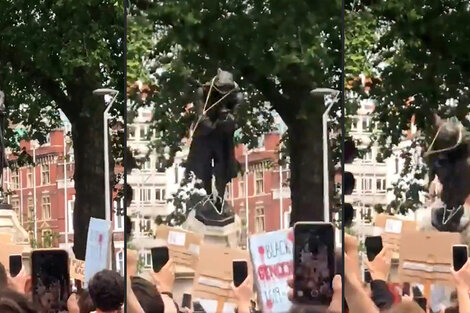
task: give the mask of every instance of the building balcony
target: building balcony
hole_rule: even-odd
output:
[[[132,186],[147,186],[152,185],[157,186],[166,186],[168,181],[167,176],[165,172],[159,172],[156,170],[142,170],[131,173],[130,175],[127,175],[127,183]]]
[[[142,216],[155,217],[161,215],[165,216],[172,212],[172,207],[165,201],[141,201],[140,203],[137,201],[132,201],[128,209],[129,215],[138,214]]]
[[[364,205],[368,205],[372,206],[376,204],[386,204],[388,203],[387,199],[387,195],[384,191],[384,193],[369,193],[363,192],[361,193],[354,193],[351,195],[346,195],[345,198],[345,202],[352,203],[360,203]]]

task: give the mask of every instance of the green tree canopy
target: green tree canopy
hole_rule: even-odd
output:
[[[60,123],[58,109],[62,110],[71,122],[76,167],[74,176],[76,193],[74,216],[74,250],[77,258],[84,259],[88,221],[91,216],[105,218],[104,205],[103,119],[104,99],[91,94],[94,89],[106,87],[121,90],[124,86],[124,10],[120,1],[112,0],[85,0],[81,1],[63,0],[30,1],[24,0],[6,0],[0,2],[0,89],[5,92],[8,117],[13,123],[25,126],[28,131],[25,135],[25,139],[36,139],[43,141],[46,134]],[[114,111],[115,116],[123,114],[124,106],[121,100]],[[10,129],[6,134],[10,145],[16,146],[13,134]]]
[[[154,106],[154,125],[158,135],[156,145],[170,147],[170,157],[180,149],[181,139],[187,135],[192,118],[182,114],[186,105],[191,102],[198,86],[212,78],[219,68],[233,72],[236,79],[245,95],[245,103],[240,110],[241,143],[254,143],[254,139],[272,128],[272,111],[276,111],[288,126],[288,138],[286,144],[290,159],[291,178],[290,182],[293,205],[292,221],[302,220],[323,220],[322,208],[313,204],[322,203],[322,139],[321,117],[324,110],[323,98],[311,96],[310,91],[317,87],[341,88],[341,1],[262,1],[174,0],[169,1],[136,1],[131,8],[131,25],[135,39],[129,37],[130,50],[134,44],[140,49],[152,51],[143,58],[140,54],[137,61],[129,59],[130,64],[138,66],[131,71],[133,78],[148,79],[148,83],[156,86],[156,92],[150,100]],[[135,36],[134,31],[140,29],[147,34],[150,25],[153,32],[153,44],[142,44],[142,36]],[[139,61],[141,66],[147,67],[147,74],[143,75],[138,68]]]
[[[410,130],[412,117],[421,134],[412,144],[411,148],[423,147],[430,143],[435,133],[434,118],[435,113],[444,118],[457,117],[467,128],[469,127],[470,93],[468,86],[470,75],[470,53],[468,46],[470,39],[469,25],[470,9],[468,1],[458,0],[400,0],[380,1],[346,1],[346,30],[351,29],[346,35],[346,50],[352,54],[347,59],[346,68],[357,75],[362,72],[380,80],[373,87],[369,96],[376,101],[374,116],[381,132],[377,134],[376,140],[381,149],[381,158],[391,156],[392,148],[404,139],[404,131]],[[426,173],[426,168],[411,161],[412,155],[409,149],[401,155],[406,160],[403,175],[415,171],[406,184],[397,183],[395,193],[398,200],[391,204],[402,211],[416,208],[419,192],[425,189],[421,181]],[[371,33],[377,36],[375,41],[371,41]]]

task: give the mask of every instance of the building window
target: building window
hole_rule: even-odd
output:
[[[260,233],[265,231],[265,214],[264,207],[260,206],[258,207],[256,207],[256,211],[255,224],[256,230],[255,228],[256,233]]]
[[[240,198],[245,196],[245,184],[243,179],[239,178],[239,182],[238,195]]]
[[[16,190],[16,189],[20,188],[19,179],[19,174],[18,170],[12,170],[11,175],[11,188],[12,190]]]
[[[48,164],[42,164],[41,167],[41,185],[46,185],[50,184],[50,165]]]
[[[400,171],[398,170],[400,170],[399,165],[399,158],[395,158],[395,174],[399,174]]]
[[[362,191],[366,193],[371,193],[372,191],[372,178],[369,178],[365,177],[367,178],[362,178]]]
[[[141,255],[141,260],[145,268],[149,268],[152,267],[152,256],[150,251],[144,251]]]
[[[28,220],[29,218],[30,222],[33,222],[35,218],[34,213],[34,206],[33,199],[32,197],[28,197],[27,203],[28,211]]]
[[[175,172],[174,170],[175,180],[175,184],[178,184],[179,182],[179,167],[176,163],[174,166]]]
[[[151,160],[149,159],[147,160],[143,163],[142,164],[141,169],[144,170],[150,170],[151,168]]]
[[[50,220],[51,218],[51,203],[50,196],[43,196],[42,199],[42,210],[43,220]]]
[[[148,138],[147,139],[148,131],[148,126],[141,126],[140,129],[140,140],[147,140]]]
[[[128,126],[128,135],[129,139],[135,139],[136,131],[136,130],[135,126]]]
[[[255,148],[260,149],[261,149],[265,148],[265,136],[263,135],[259,137],[257,141],[257,147]]]
[[[367,163],[369,163],[373,161],[373,156],[372,151],[366,151],[368,152],[364,153],[364,156],[363,161]]]
[[[370,121],[370,117],[363,117],[362,122],[362,131],[365,132],[369,132]]]
[[[256,171],[255,174],[255,194],[260,194],[264,193],[264,172],[262,171]]]
[[[150,202],[151,200],[151,189],[145,188],[144,189],[140,189],[140,201],[143,202]]]
[[[18,199],[12,199],[11,203],[12,207],[12,208],[15,212],[19,220],[20,218],[20,200]]]
[[[33,187],[33,169],[32,167],[28,167],[27,170],[27,187],[29,188]]]
[[[118,251],[116,255],[116,263],[118,272],[123,276],[124,274],[124,255],[123,251]]]
[[[74,232],[73,221],[74,205],[75,201],[75,197],[74,195],[73,200],[68,200],[68,227],[69,233],[73,233]]]
[[[43,230],[42,233],[42,240],[43,248],[51,248],[53,245],[53,235],[51,230]]]
[[[151,231],[151,223],[152,223],[150,219],[146,218],[145,218],[140,221],[140,233],[146,233]]]
[[[124,216],[123,214],[119,214],[120,210],[120,206],[122,209],[124,200],[122,199],[119,200],[114,202],[116,210],[115,209],[114,220],[114,230],[117,231],[123,231],[124,229]]]
[[[165,201],[166,197],[164,196],[166,196],[166,192],[165,188],[158,188],[154,189],[156,190],[156,201],[160,202]]]
[[[385,192],[387,187],[386,186],[386,179],[380,178],[379,177],[376,181],[376,191],[379,192]]]
[[[358,124],[359,120],[357,117],[354,117],[353,119],[352,117],[351,130],[355,130],[355,132],[358,128]]]

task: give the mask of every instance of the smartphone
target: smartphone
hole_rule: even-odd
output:
[[[22,256],[20,255],[10,255],[9,258],[9,270],[11,277],[13,277],[17,276],[20,272],[22,268]]]
[[[330,303],[333,295],[332,282],[335,272],[335,234],[333,225],[331,223],[315,222],[299,222],[294,225],[294,298],[295,302],[314,306],[327,307]]]
[[[33,301],[38,309],[38,313],[58,313],[67,311],[67,303],[70,293],[70,285],[69,260],[67,251],[63,250],[37,250],[32,252],[31,256],[33,293]]]
[[[186,308],[191,309],[192,305],[192,298],[191,294],[185,293],[183,295],[182,304],[182,308]]]
[[[378,254],[382,251],[383,247],[382,239],[381,236],[370,236],[365,238],[365,244],[367,257],[369,261],[373,261]]]
[[[453,259],[453,266],[455,271],[459,271],[465,264],[468,260],[468,246],[464,245],[455,245],[452,247]]]
[[[415,300],[415,301],[426,313],[427,309],[427,299],[424,297],[417,297],[413,299]]]
[[[235,287],[239,287],[246,279],[248,275],[248,266],[247,261],[243,260],[233,260],[232,264],[233,266],[233,279],[234,285]]]
[[[166,265],[169,260],[169,252],[168,247],[164,246],[162,247],[157,247],[151,248],[152,260],[153,271],[157,273],[158,272],[160,272],[162,268]]]
[[[369,283],[373,280],[372,279],[371,275],[368,269],[364,269],[364,281],[365,283]]]
[[[410,288],[410,283],[404,283],[403,286],[402,291],[402,295],[405,296],[410,296],[410,292],[411,286]]]

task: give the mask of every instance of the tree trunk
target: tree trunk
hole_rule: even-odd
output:
[[[94,97],[90,91],[90,96],[80,99],[82,103],[81,107],[88,112],[85,113],[75,114],[69,119],[72,125],[72,132],[75,162],[75,170],[74,177],[76,197],[75,201],[73,221],[74,229],[74,245],[73,250],[77,259],[85,260],[87,238],[89,223],[91,217],[105,219],[105,201],[104,178],[104,152],[103,129],[103,114],[105,106],[102,97]]]
[[[315,114],[310,114],[309,119],[296,119],[292,122],[288,123],[289,131],[289,143],[290,165],[291,176],[290,183],[292,207],[291,218],[291,227],[295,222],[302,221],[324,221],[323,206],[323,158],[322,135],[322,115],[320,111]]]

